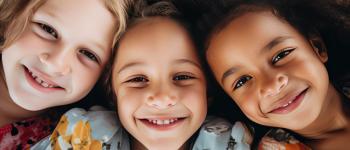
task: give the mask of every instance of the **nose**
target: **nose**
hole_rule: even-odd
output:
[[[267,74],[263,75],[266,77],[260,79],[261,81],[261,87],[260,92],[263,97],[265,97],[274,96],[280,93],[288,83],[288,76],[284,74],[280,73],[269,73],[271,74]]]
[[[160,87],[156,88],[157,90],[147,98],[147,105],[148,105],[157,109],[167,109],[176,105],[177,103],[177,97],[175,93],[174,94],[174,90],[170,90],[169,87],[163,87],[165,86]]]
[[[56,51],[48,52],[44,52],[40,54],[39,55],[39,60],[47,67],[49,72],[53,74],[51,75],[58,76],[63,76],[68,74],[72,71],[71,68],[71,64],[70,66],[72,56],[74,56],[71,52],[62,50],[58,50]]]

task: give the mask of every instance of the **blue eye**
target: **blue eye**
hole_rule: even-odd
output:
[[[98,63],[99,63],[99,60],[97,56],[93,53],[88,50],[84,49],[80,49],[82,50],[79,50],[79,52],[89,59]]]
[[[235,83],[234,86],[234,90],[235,90],[241,87],[242,86],[252,78],[251,76],[244,76],[240,77]]]
[[[275,64],[282,59],[287,56],[294,50],[296,49],[294,48],[289,48],[285,49],[281,51],[276,55],[273,57],[271,62],[273,63],[271,64]]]
[[[49,34],[50,34],[50,36],[54,37],[56,40],[58,38],[58,34],[56,30],[52,27],[49,25],[42,23],[36,23],[43,31]]]

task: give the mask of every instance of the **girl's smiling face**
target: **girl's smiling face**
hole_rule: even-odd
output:
[[[2,63],[9,93],[13,101],[18,105],[28,110],[41,110],[49,107],[71,103],[79,100],[87,94],[96,82],[110,55],[113,39],[113,34],[116,27],[116,20],[113,15],[109,12],[103,1],[99,0],[49,0],[42,5],[34,14],[24,31],[19,38],[2,52]]]
[[[326,52],[321,52],[306,39],[294,28],[286,22],[277,17],[269,11],[258,11],[256,12],[246,13],[228,23],[226,26],[212,36],[207,51],[207,60],[217,80],[225,90],[249,118],[257,123],[269,126],[280,127],[296,130],[304,128],[317,118],[323,108],[329,99],[327,95],[330,86],[327,71],[323,63],[327,61],[327,56]]]
[[[160,17],[156,17],[140,21],[131,28],[122,39],[119,46],[114,64],[113,75],[113,85],[117,98],[117,108],[120,120],[123,125],[132,136],[149,149],[179,149],[196,131],[200,126],[204,120],[207,112],[206,85],[205,79],[192,41],[184,28],[173,20]]]

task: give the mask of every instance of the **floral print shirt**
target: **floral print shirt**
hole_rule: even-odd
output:
[[[64,114],[52,134],[35,145],[30,149],[35,150],[58,150],[62,149],[81,150],[130,150],[130,145],[129,136],[123,128],[117,118],[117,114],[113,111],[109,111],[98,106],[94,106],[87,111],[80,108],[73,108]],[[249,150],[253,138],[245,125],[241,122],[237,122],[233,125],[224,119],[215,117],[207,117],[200,130],[198,136],[192,144],[192,150]]]
[[[17,150],[28,149],[37,142],[49,135],[56,124],[54,120],[48,117],[40,116],[39,117],[35,117],[24,120],[9,124],[0,127],[0,149],[3,150]]]

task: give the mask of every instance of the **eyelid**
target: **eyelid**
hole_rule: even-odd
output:
[[[271,62],[272,64],[276,64],[280,59],[278,61],[275,61],[276,58],[282,53],[289,51],[289,53],[282,58],[281,59],[282,59],[287,56],[293,51],[297,48],[295,47],[287,47],[289,48],[285,48],[279,51],[272,57]]]
[[[32,21],[32,23],[33,23],[39,28],[40,28],[41,31],[39,32],[45,32],[45,34],[49,34],[49,36],[53,36],[53,38],[51,39],[51,38],[47,40],[50,40],[55,40],[60,38],[60,34],[59,33],[56,29],[57,28],[55,28],[51,25],[50,24],[43,21]],[[40,26],[43,25],[50,27],[53,31],[54,33],[55,31],[56,36],[54,36],[46,31],[44,31],[44,29]],[[47,39],[46,37],[43,38]]]
[[[149,81],[147,77],[147,76],[140,74],[136,74],[138,75],[133,75],[127,78],[126,81],[122,82],[125,83],[133,83],[133,81],[130,81],[136,78],[144,78],[148,81],[147,82]]]
[[[245,75],[241,76],[236,80],[235,81],[232,85],[231,88],[232,88],[232,92],[240,88],[245,85],[248,81],[250,81],[253,77],[249,75]],[[239,86],[241,87],[236,87],[236,85],[237,85],[239,81],[242,81],[240,80],[244,78],[248,78],[250,79],[246,80],[245,84],[244,82],[243,85]]]
[[[92,50],[87,48],[83,48],[78,50],[80,51],[79,52],[83,50],[84,50],[88,52],[93,54],[94,56],[95,58],[96,56],[96,60],[98,64],[101,64],[102,61],[98,54]],[[89,57],[88,59],[90,59]]]
[[[195,76],[195,74],[190,72],[178,72],[177,74],[176,72],[174,76],[185,75],[193,77]]]

